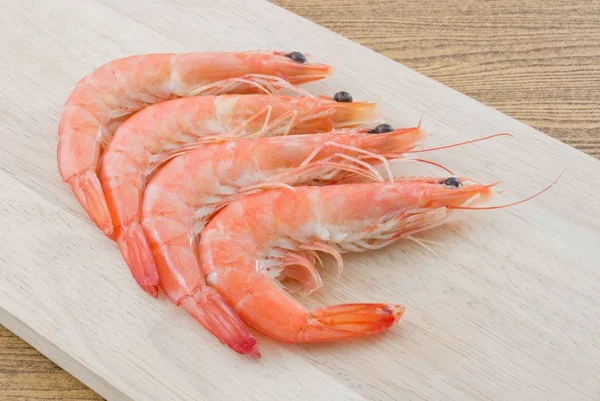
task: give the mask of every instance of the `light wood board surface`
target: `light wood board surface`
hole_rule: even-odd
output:
[[[312,398],[341,399],[596,399],[600,396],[598,332],[598,276],[600,227],[598,178],[599,162],[481,104],[309,22],[263,1],[184,4],[177,2],[95,2],[84,5],[63,1],[50,3],[7,4],[1,17],[4,53],[12,56],[0,66],[5,81],[1,109],[0,198],[0,322],[108,399],[158,400],[227,399],[244,395],[246,399]],[[407,306],[407,316],[390,333],[367,340],[316,346],[285,346],[260,336],[264,359],[258,363],[241,359],[223,349],[183,313],[163,300],[153,302],[138,292],[116,250],[89,222],[57,175],[55,159],[56,129],[62,104],[76,81],[98,65],[123,55],[154,51],[225,50],[259,48],[303,49],[338,68],[333,78],[310,88],[327,94],[345,88],[357,98],[374,99],[381,95],[387,118],[396,125],[412,124],[422,116],[435,145],[500,131],[512,131],[515,139],[494,141],[436,154],[435,159],[477,179],[505,181],[506,200],[526,196],[552,180],[566,166],[568,172],[553,190],[533,202],[508,210],[466,215],[462,223],[427,234],[426,238],[445,242],[436,258],[413,244],[400,243],[377,253],[348,256],[346,272],[340,281],[327,280],[325,289],[306,303],[310,305],[371,300],[399,301]]]

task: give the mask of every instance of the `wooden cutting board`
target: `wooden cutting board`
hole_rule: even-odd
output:
[[[0,15],[0,77],[2,93],[0,103],[0,322],[108,400],[318,400],[598,400],[600,396],[600,283],[600,162],[535,130],[361,46],[263,0],[186,2],[177,0],[79,2],[62,0],[50,2],[6,2]],[[428,157],[481,181],[504,181],[502,202],[526,197],[551,182],[566,167],[565,175],[553,189],[531,202],[505,210],[465,213],[460,221],[421,235],[442,244],[432,246],[438,257],[411,242],[400,242],[377,252],[346,256],[346,272],[339,281],[325,271],[325,288],[304,301],[308,307],[345,302],[385,301],[403,303],[407,309],[404,319],[388,333],[360,340],[318,345],[284,345],[257,334],[264,357],[259,361],[242,358],[224,348],[189,317],[163,298],[152,300],[137,288],[115,246],[92,225],[58,174],[56,164],[57,126],[63,104],[78,79],[109,60],[132,54],[158,52],[266,49],[300,50],[336,67],[333,78],[307,86],[312,92],[329,94],[346,89],[358,100],[379,100],[386,120],[396,126],[414,125],[420,118],[431,135],[428,145],[446,144],[499,132],[510,132],[515,136],[432,153]]]

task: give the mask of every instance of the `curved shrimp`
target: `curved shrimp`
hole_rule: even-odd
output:
[[[268,51],[253,52],[160,54],[136,55],[112,61],[100,67],[79,81],[65,104],[58,130],[57,162],[62,180],[69,184],[79,202],[96,225],[108,236],[112,236],[113,230],[110,214],[96,173],[104,148],[119,125],[131,115],[149,105],[166,100],[182,97],[231,93],[258,93],[270,88],[286,88],[294,90],[293,85],[321,79],[330,75],[332,68],[324,64],[307,63],[305,57],[296,52],[289,53]]]
[[[331,254],[341,263],[343,252],[359,252],[383,247],[400,238],[442,224],[453,215],[453,209],[484,202],[491,197],[493,185],[476,184],[461,186],[468,181],[454,178],[412,179],[391,183],[364,183],[317,187],[297,187],[295,191],[275,189],[242,198],[222,209],[205,227],[199,243],[199,252],[207,283],[220,293],[246,323],[263,333],[286,343],[330,341],[382,332],[394,325],[403,315],[404,307],[397,304],[375,303],[347,304],[323,307],[309,312],[295,299],[285,292],[276,278],[285,277],[286,260],[301,260],[304,270],[315,270],[314,264],[304,256],[308,253],[320,251]]]
[[[376,103],[346,102],[337,102],[327,97],[295,97],[260,95],[223,95],[185,98],[159,103],[141,110],[119,127],[104,154],[100,171],[100,180],[113,221],[115,238],[121,252],[137,283],[152,296],[157,297],[158,277],[151,252],[140,224],[141,204],[147,178],[161,165],[175,156],[211,142],[244,137],[255,137],[331,131],[335,127],[350,127],[370,121],[377,113]]]
[[[398,157],[418,144],[425,134],[418,127],[398,130],[382,134],[368,134],[366,129],[336,131],[324,134],[244,139],[226,143],[207,145],[177,157],[160,170],[149,183],[144,196],[142,224],[151,245],[163,291],[173,303],[184,308],[209,331],[224,343],[237,351],[234,333],[240,333],[241,320],[223,319],[220,315],[233,316],[225,302],[206,304],[204,294],[212,294],[210,299],[216,299],[216,290],[206,285],[197,253],[197,240],[204,226],[216,211],[237,198],[266,189],[302,184],[310,182],[319,185],[333,184],[349,175],[366,175],[378,181],[385,179],[372,167],[384,163],[394,155]],[[312,292],[322,284],[316,270],[304,271],[305,257],[314,262],[312,252],[303,256],[291,257],[286,262],[285,274],[302,282]],[[215,319],[214,325],[207,321],[206,314]]]

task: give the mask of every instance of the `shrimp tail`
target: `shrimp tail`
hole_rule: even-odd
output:
[[[236,313],[214,288],[205,285],[198,290],[194,294],[183,299],[181,304],[185,310],[189,313],[205,328],[225,345],[240,354],[260,358],[261,355],[258,349],[258,344],[249,329]]]
[[[135,222],[125,227],[120,227],[117,231],[116,241],[123,256],[137,284],[154,298],[158,298],[158,290],[159,278],[156,266],[153,258],[153,254],[142,227],[139,222]]]
[[[72,176],[68,181],[72,191],[79,202],[93,221],[108,237],[112,238],[114,231],[111,216],[101,184],[95,171],[91,170],[87,170],[83,173]]]
[[[397,323],[404,313],[405,308],[401,305],[394,305],[378,303],[360,303],[356,304],[345,304],[319,308],[313,311],[307,320],[308,325],[298,334],[297,342],[317,342],[337,340],[346,338],[379,333],[387,330]]]

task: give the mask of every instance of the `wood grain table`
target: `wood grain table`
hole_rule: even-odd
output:
[[[593,156],[600,157],[600,1],[548,1],[534,0],[527,2],[508,0],[481,2],[474,0],[454,0],[442,2],[427,0],[418,2],[379,0],[307,0],[302,2],[293,0],[274,0],[277,4],[362,44],[505,113]],[[7,330],[0,326],[0,401],[43,400],[102,400],[99,396]]]

